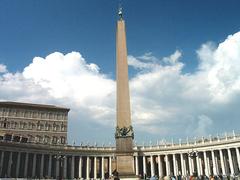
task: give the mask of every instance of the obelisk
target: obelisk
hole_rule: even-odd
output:
[[[134,135],[132,126],[131,121],[130,100],[129,91],[128,72],[127,53],[126,39],[125,22],[123,19],[122,8],[119,8],[119,13],[118,11],[119,18],[117,22],[116,43],[116,61],[117,59],[116,68],[117,94],[117,105],[116,109],[117,115],[117,125],[115,134],[116,144],[116,165],[118,174],[121,179],[127,178],[127,179],[135,177],[135,173],[133,165],[134,161],[133,154],[133,141]]]

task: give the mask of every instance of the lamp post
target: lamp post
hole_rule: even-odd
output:
[[[56,167],[57,165],[57,161],[59,161],[59,165],[61,167],[57,170],[59,170],[60,168],[59,175],[58,177],[55,178],[61,180],[62,178],[62,174],[63,160],[67,157],[61,153],[63,152],[58,152],[57,154],[52,157],[55,159],[56,159]],[[57,176],[57,174],[55,175]]]
[[[195,169],[195,160],[198,155],[198,151],[194,150],[193,150],[189,152],[188,151],[188,155],[193,161],[193,165],[192,163],[193,167],[193,176],[195,176],[196,178],[197,174],[197,173]]]

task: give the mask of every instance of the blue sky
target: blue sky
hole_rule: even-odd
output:
[[[103,133],[107,129],[113,129],[113,123],[110,127],[105,123],[99,122],[107,118],[114,120],[114,113],[111,108],[115,101],[107,102],[106,98],[114,96],[115,62],[115,36],[118,4],[118,0],[50,0],[39,0],[35,1],[29,0],[22,1],[14,0],[1,0],[0,5],[0,64],[5,65],[7,70],[0,73],[2,87],[0,99],[5,100],[18,100],[43,103],[54,103],[73,108],[69,123],[69,142],[74,139],[88,141],[95,141],[96,134],[86,135],[90,132],[98,132],[100,141],[113,141],[111,137],[113,130],[108,133]],[[132,85],[133,104],[139,101],[140,97],[146,97],[141,100],[142,106],[133,105],[133,121],[140,130],[136,132],[138,141],[146,141],[172,137],[176,138],[189,136],[190,132],[176,133],[184,124],[178,124],[178,120],[168,121],[169,118],[175,119],[179,112],[183,113],[187,116],[181,116],[186,124],[192,124],[191,128],[197,129],[195,135],[199,136],[223,131],[230,113],[233,124],[225,130],[231,131],[236,125],[239,114],[229,109],[238,105],[237,76],[230,74],[227,70],[225,79],[234,78],[226,82],[234,82],[231,87],[227,85],[221,93],[229,93],[229,97],[218,95],[217,100],[221,99],[221,103],[212,98],[212,94],[219,94],[212,89],[217,89],[216,81],[222,86],[222,81],[209,80],[210,87],[197,85],[192,85],[191,79],[198,80],[197,74],[204,74],[201,80],[213,74],[219,65],[216,59],[220,59],[225,63],[230,63],[229,67],[236,66],[230,59],[216,58],[208,55],[217,52],[219,43],[226,42],[228,35],[235,35],[240,29],[239,19],[240,15],[240,2],[236,0],[225,1],[221,0],[202,1],[178,0],[122,0],[127,29],[128,54],[131,60],[130,73]],[[3,78],[4,74],[11,74],[16,80],[17,72],[23,74],[24,78],[33,79],[34,83],[43,87],[39,81],[41,75],[32,73],[38,69],[42,69],[36,64],[30,67],[34,57],[41,57],[47,61],[45,57],[55,52],[59,52],[65,55],[73,51],[79,52],[85,60],[79,67],[83,65],[86,71],[92,75],[103,78],[104,85],[109,85],[110,89],[103,89],[110,93],[106,95],[99,93],[101,97],[98,101],[98,110],[104,108],[104,116],[89,117],[88,113],[83,114],[87,107],[82,107],[81,103],[72,98],[67,104],[63,99],[70,98],[65,96],[64,92],[54,91],[58,89],[51,84],[47,88],[54,88],[50,92],[36,88],[29,93],[45,94],[49,94],[49,99],[37,96],[31,99],[21,93],[21,89],[17,92],[6,85],[10,79]],[[176,76],[179,81],[179,86],[173,86],[176,80],[169,79],[171,74],[167,77],[161,75],[154,85],[159,84],[160,87],[151,85],[152,91],[157,92],[163,92],[155,97],[148,97],[151,92],[147,91],[141,95],[142,91],[137,85],[142,78],[152,75],[157,70],[145,66],[161,65],[159,71],[167,67],[174,57],[176,61],[168,67],[178,69]],[[196,105],[205,106],[202,100],[191,101],[189,106],[188,96],[195,91],[188,92],[189,83],[194,88],[198,87],[204,95],[203,100],[207,101],[208,110],[199,107],[193,110],[189,107]],[[220,118],[223,125],[219,125],[216,130],[201,127],[201,121],[214,128]],[[149,126],[149,131],[157,133],[151,133],[141,130],[142,124],[136,122],[142,120]],[[152,110],[162,108],[161,112],[143,114],[140,118],[139,112]],[[213,63],[217,64],[211,70],[204,68],[204,72],[201,68]],[[153,129],[153,124],[157,127],[165,127],[169,132]],[[182,90],[181,96],[176,96],[170,92],[177,92],[177,87]],[[179,109],[183,103],[188,104],[189,108]],[[239,40],[237,35],[228,41],[234,42]],[[14,87],[18,82],[22,86],[23,82],[19,79],[17,83],[11,81]],[[72,69],[68,69],[64,77],[69,75]],[[5,92],[4,88],[12,91],[11,95]],[[139,61],[144,63],[144,68],[139,66]],[[76,87],[75,91],[81,92],[81,87]],[[53,56],[49,59],[57,59],[61,56]],[[237,54],[240,50],[238,48],[233,48]],[[71,58],[82,59],[76,55]],[[89,69],[90,63],[96,64]],[[88,107],[92,105],[89,99],[86,104],[90,103]],[[152,116],[159,116],[159,121]],[[152,98],[158,101],[147,101]],[[180,84],[188,84],[183,88]],[[149,107],[145,107],[145,103],[149,103]],[[91,94],[86,94],[90,99]],[[56,79],[52,79],[55,85]],[[162,82],[168,82],[161,86]],[[91,109],[87,109],[91,115]],[[188,79],[181,83],[184,78]],[[153,120],[147,121],[148,117]],[[211,89],[209,93],[206,89]],[[164,65],[163,61],[168,63]],[[81,125],[80,129],[76,128]]]
[[[0,58],[8,67],[12,71],[20,70],[28,64],[29,64],[34,56],[45,56],[50,53],[56,51],[66,52],[75,51],[81,51],[84,56],[92,62],[99,64],[103,71],[107,73],[111,71],[114,75],[115,47],[115,32],[116,10],[118,6],[118,1],[102,0],[61,1],[53,0],[34,1],[28,0],[22,2],[15,0],[2,0],[0,8],[0,21],[1,31],[0,38],[1,42],[0,47]],[[222,41],[229,33],[233,33],[239,31],[239,19],[240,13],[238,9],[240,2],[236,0],[231,0],[227,2],[223,0],[201,1],[192,1],[188,0],[180,1],[133,0],[129,1],[122,1],[127,26],[128,48],[129,54],[137,55],[139,56],[147,52],[151,52],[158,57],[166,56],[171,53],[174,49],[181,49],[184,53],[184,57],[183,61],[187,62],[187,70],[191,71],[195,66],[197,61],[195,51],[203,43],[210,40],[216,42]]]

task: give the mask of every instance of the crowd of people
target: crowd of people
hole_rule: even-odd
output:
[[[180,176],[182,175],[176,176],[167,176],[160,178],[156,176],[150,177],[146,177],[146,176],[141,179],[157,180],[240,180],[240,174],[232,176],[227,176],[217,175],[219,176],[210,175],[209,177],[207,176]]]

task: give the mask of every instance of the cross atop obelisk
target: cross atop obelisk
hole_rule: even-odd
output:
[[[123,18],[123,14],[122,7],[119,7],[118,13],[119,17],[117,22],[116,43],[116,57],[117,61],[116,70],[117,92],[117,124],[115,136],[116,142],[116,149],[117,171],[121,179],[128,178],[134,178],[135,176],[133,165],[133,140],[134,136],[131,121],[130,101],[129,90],[128,70],[127,53],[126,39],[125,22]]]

